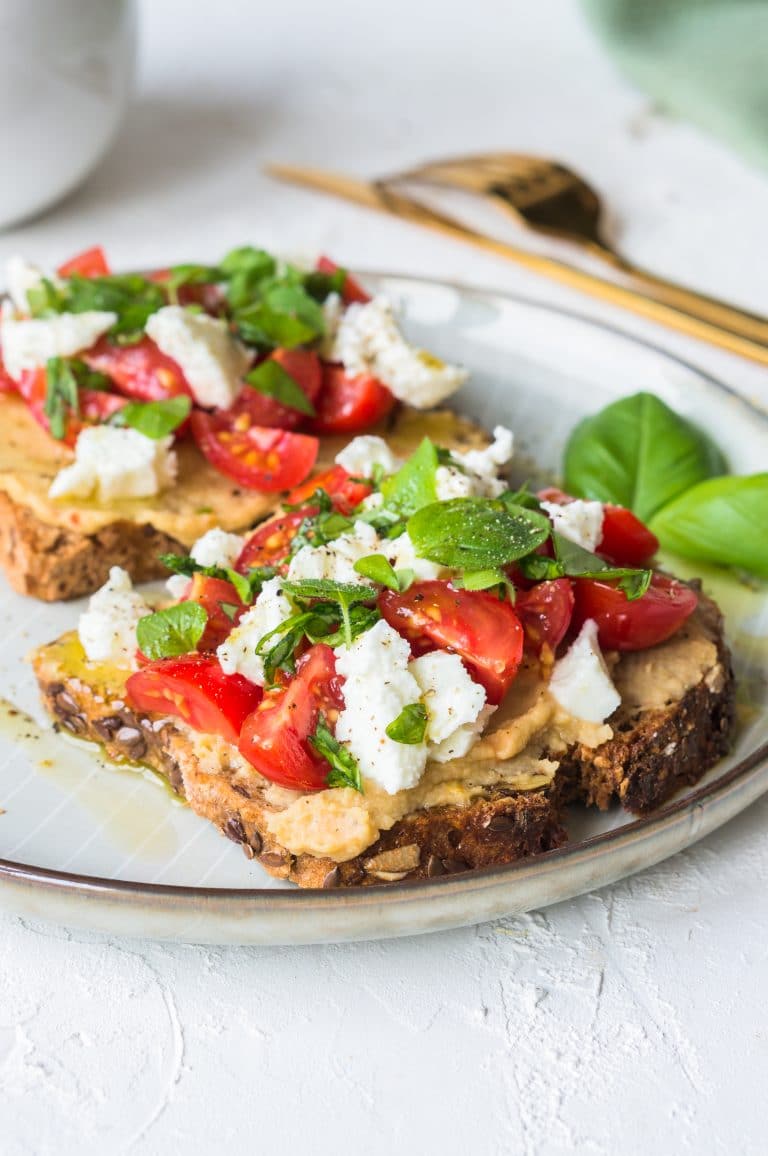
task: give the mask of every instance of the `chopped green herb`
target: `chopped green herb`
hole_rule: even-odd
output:
[[[421,702],[415,702],[405,706],[395,720],[388,725],[385,732],[387,736],[399,743],[409,745],[415,745],[424,741],[428,722],[427,710]]]
[[[392,590],[397,591],[401,589],[397,575],[391,564],[383,554],[373,554],[362,558],[354,563],[354,569],[363,576]]]
[[[614,566],[554,531],[552,537],[555,554],[554,558],[533,554],[519,561],[520,566],[526,576],[537,581],[550,580],[562,577],[591,578],[608,581],[618,580],[618,587],[625,593],[628,600],[634,600],[646,593],[652,579],[652,570]]]
[[[48,418],[51,435],[60,440],[65,437],[69,415],[77,416],[79,412],[79,397],[77,380],[71,364],[66,358],[56,357],[48,360],[46,364],[46,394],[44,406],[44,414]]]
[[[438,454],[436,446],[426,437],[417,449],[396,473],[385,479],[380,486],[386,505],[398,511],[401,517],[407,517],[414,514],[423,507],[435,503],[437,499],[436,482],[436,473],[438,466]]]
[[[242,609],[238,604],[221,601],[218,604],[222,611],[229,620],[233,622],[237,614]]]
[[[140,650],[148,659],[152,660],[185,654],[194,651],[205,630],[208,619],[206,611],[199,603],[192,601],[184,601],[140,618],[137,625],[137,641]]]
[[[502,502],[468,498],[458,498],[425,506],[409,519],[407,529],[419,556],[448,567],[472,572],[498,568],[533,551],[549,537],[551,530],[548,520],[536,511],[514,506],[505,506]]]
[[[152,439],[161,439],[169,435],[185,421],[191,411],[192,405],[191,399],[185,395],[179,395],[174,397],[146,403],[138,402],[129,402],[112,416],[110,424],[130,427]]]
[[[352,623],[350,617],[350,608],[356,604],[373,601],[376,597],[376,590],[367,586],[336,582],[328,579],[306,579],[298,581],[283,583],[283,588],[295,598],[329,600],[337,603],[340,609],[344,642],[349,646],[353,640]]]
[[[469,590],[486,590],[499,587],[501,597],[508,597],[511,602],[515,602],[515,590],[514,585],[500,567],[486,570],[476,571],[466,571],[452,579],[452,585]]]
[[[251,568],[244,575],[229,567],[202,566],[189,555],[161,554],[158,558],[165,567],[175,573],[191,576],[198,572],[207,577],[222,579],[231,583],[243,603],[248,605],[255,601],[265,582],[276,575],[277,571],[272,567]]]
[[[275,360],[267,359],[254,369],[245,377],[245,381],[256,390],[288,407],[310,416],[314,415],[316,411],[308,396],[293,377]]]
[[[327,786],[331,788],[350,788],[362,793],[363,789],[359,765],[350,752],[341,745],[329,729],[321,716],[318,721],[315,733],[308,739],[313,748],[331,765],[327,780]]]

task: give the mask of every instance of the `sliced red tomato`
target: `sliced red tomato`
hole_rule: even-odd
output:
[[[94,246],[78,254],[57,268],[57,274],[64,279],[76,274],[87,278],[105,276],[110,275],[111,271],[102,246]]]
[[[249,414],[252,424],[272,428],[295,429],[307,420],[307,415],[296,409],[287,406],[246,384],[232,406],[233,412]],[[279,348],[274,351],[267,360],[275,360],[294,379],[313,406],[320,392],[322,384],[322,369],[320,359],[316,352],[299,348],[290,350]]]
[[[208,617],[208,623],[197,648],[201,652],[215,650],[227,637],[246,609],[232,583],[222,579],[206,576],[198,572],[194,574],[182,600],[198,602],[205,610]]]
[[[383,591],[378,600],[381,613],[388,623],[410,642],[415,652],[420,654],[439,648],[455,652],[461,657],[473,678],[485,687],[489,702],[498,705],[514,678],[523,655],[524,631],[511,603],[486,592],[453,589],[447,582],[433,580],[413,584],[406,592]]]
[[[79,390],[79,401],[81,417],[86,424],[101,424],[108,420],[113,414],[121,409],[128,403],[128,399],[119,395],[91,389],[83,388]]]
[[[568,630],[574,609],[574,596],[570,581],[564,578],[536,583],[528,590],[518,592],[514,607],[525,632],[525,646],[536,653],[541,653],[546,645],[553,655]]]
[[[370,296],[350,273],[346,272],[341,295],[343,300],[346,304],[357,303],[366,303],[372,300]],[[317,271],[323,273],[332,274],[338,271],[339,267],[336,263],[326,256],[321,256],[317,262]]]
[[[218,470],[244,487],[269,492],[288,490],[305,479],[314,465],[320,447],[316,437],[254,425],[246,413],[237,414],[232,410],[222,410],[212,414],[201,411],[193,411],[190,421],[193,434],[201,451]]]
[[[336,673],[332,648],[317,643],[297,663],[296,673],[286,686],[265,692],[263,700],[252,714],[245,720],[239,742],[239,751],[266,779],[292,789],[308,791],[323,789],[327,784],[329,765],[314,749],[308,740],[315,733],[319,715],[323,714],[331,729],[343,705],[342,680]]]
[[[348,375],[342,365],[325,363],[323,367],[323,386],[316,404],[316,416],[311,423],[311,428],[319,434],[355,433],[374,425],[388,414],[395,404],[395,398],[389,389],[375,378],[365,374],[354,376]]]
[[[664,641],[677,631],[696,608],[699,597],[690,587],[676,580],[655,573],[649,590],[641,598],[630,601],[616,584],[592,579],[574,579],[575,607],[573,622],[578,629],[586,619],[594,619],[598,626],[600,645],[607,649],[630,651],[646,649]]]
[[[261,700],[263,690],[238,674],[226,675],[214,655],[190,654],[179,657],[156,660],[130,676],[126,685],[127,700],[136,711],[178,716],[198,731],[219,735],[229,742],[236,743],[243,723]]]
[[[11,377],[6,370],[2,361],[1,350],[0,352],[0,393],[12,393],[17,391],[18,387],[16,382]]]
[[[130,398],[144,402],[164,399],[182,394],[192,396],[192,391],[182,371],[176,362],[164,355],[150,338],[145,337],[135,344],[122,346],[111,343],[107,337],[102,337],[91,350],[80,356],[92,369],[102,372],[111,379],[117,390]]]
[[[307,507],[289,513],[281,517],[262,523],[246,542],[235,564],[235,569],[240,573],[246,574],[249,569],[270,566],[276,566],[285,560],[289,552],[291,543],[304,519],[317,512],[317,507]]]
[[[659,550],[659,542],[656,537],[634,513],[624,507],[612,504],[603,504],[603,526],[602,537],[596,552],[618,566],[639,567],[646,563]],[[549,488],[539,492],[539,497],[543,500],[559,504],[567,504],[575,500],[570,495],[556,488]]]
[[[308,502],[317,489],[321,489],[331,497],[334,507],[343,514],[348,514],[362,502],[374,489],[366,482],[355,479],[341,465],[336,465],[324,472],[313,476],[290,493],[285,500],[287,505],[298,505]]]

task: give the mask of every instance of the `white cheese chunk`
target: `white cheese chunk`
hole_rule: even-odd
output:
[[[389,795],[414,786],[422,776],[427,760],[427,743],[409,744],[398,743],[386,735],[386,727],[397,718],[406,705],[419,701],[421,692],[417,681],[408,669],[410,650],[408,643],[382,619],[355,640],[350,647],[342,646],[337,649],[336,670],[345,680],[343,691],[345,705],[338,718],[335,730],[336,738],[346,745],[359,764],[363,777],[376,781]]]
[[[0,340],[5,368],[13,380],[19,380],[24,371],[43,367],[50,358],[72,356],[88,349],[115,324],[118,315],[105,311],[90,311],[81,313],[65,313],[46,319],[17,319],[5,316],[0,323]]]
[[[17,311],[24,313],[29,313],[28,291],[39,286],[45,275],[55,285],[61,284],[60,279],[54,275],[46,275],[39,267],[26,261],[22,256],[12,256],[5,263],[5,282],[8,293]]]
[[[463,368],[448,364],[409,343],[398,328],[391,303],[385,297],[375,297],[370,303],[349,305],[341,318],[331,352],[331,359],[342,362],[349,374],[372,374],[387,386],[396,397],[419,409],[430,408],[457,391],[467,379],[467,373]]]
[[[477,725],[486,703],[485,689],[472,679],[458,655],[442,651],[435,651],[411,661],[408,668],[420,687],[422,701],[428,713],[427,738],[429,759],[442,762],[465,755],[478,735]]]
[[[381,550],[395,570],[412,570],[416,581],[424,581],[438,578],[444,572],[444,568],[430,561],[417,557],[413,543],[408,533],[404,533],[396,538],[382,541]]]
[[[479,476],[494,475],[502,467],[508,464],[512,459],[514,451],[514,435],[508,428],[499,425],[493,429],[493,440],[490,445],[480,450],[470,450],[463,453],[454,453],[454,457],[458,458],[466,469]]]
[[[588,619],[565,655],[554,664],[549,686],[550,692],[560,706],[573,716],[588,722],[602,723],[620,706],[621,698],[612,680],[598,642],[598,628],[594,620]]]
[[[463,497],[496,497],[507,488],[507,483],[498,476],[498,471],[510,461],[513,455],[514,439],[512,432],[502,425],[494,428],[494,441],[483,450],[472,450],[462,453],[454,450],[451,455],[455,465],[441,465],[436,471],[436,484],[438,500],[446,500]]]
[[[232,569],[245,544],[245,536],[226,532],[217,527],[208,531],[195,542],[190,551],[191,558],[201,566],[208,567],[213,566]]]
[[[602,503],[594,501],[575,500],[566,504],[561,504],[545,501],[541,501],[541,507],[551,520],[554,530],[570,541],[591,552],[595,551],[601,541],[603,533],[604,512]]]
[[[265,582],[255,603],[243,616],[223,644],[218,647],[217,654],[222,668],[226,674],[238,673],[258,685],[264,685],[265,677],[263,661],[256,651],[257,645],[264,636],[282,624],[292,613],[291,603],[284,592],[279,578],[273,578]]]
[[[191,388],[196,402],[205,408],[226,408],[232,403],[242,387],[242,378],[250,363],[250,354],[231,334],[226,321],[201,313],[194,313],[179,306],[165,306],[150,316],[146,325],[146,332],[162,352],[178,364]]]
[[[75,462],[61,470],[54,479],[49,489],[49,496],[55,498],[91,498],[104,503],[125,499],[143,498],[153,496],[175,481],[177,466],[176,454],[170,449],[174,438],[151,439],[133,429],[102,425],[84,428],[78,436],[75,449]]]
[[[335,461],[353,477],[371,478],[376,467],[380,468],[385,475],[393,474],[399,469],[401,462],[393,453],[383,438],[372,435],[363,435],[355,438],[336,455]]]
[[[80,617],[78,628],[79,639],[89,661],[104,662],[123,668],[134,668],[137,647],[136,628],[138,620],[152,611],[140,594],[134,590],[129,574],[119,567],[111,567],[109,581],[91,596],[88,608]]]
[[[175,602],[183,598],[191,581],[189,576],[181,574],[173,574],[165,583],[166,589]]]
[[[370,585],[370,581],[354,570],[354,562],[368,555],[381,552],[381,542],[375,530],[365,522],[354,522],[352,530],[328,543],[319,547],[305,546],[299,550],[291,561],[287,577],[292,581],[307,579],[328,579],[339,582]]]

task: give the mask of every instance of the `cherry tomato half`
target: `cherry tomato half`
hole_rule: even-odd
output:
[[[63,443],[71,447],[75,445],[78,435],[86,424],[101,424],[126,404],[126,399],[113,394],[83,388],[79,390],[79,415],[70,412],[67,417]],[[45,410],[47,389],[46,372],[43,368],[22,372],[18,388],[19,392],[26,402],[34,418],[43,429],[50,433],[50,422]]]
[[[366,303],[372,300],[370,296],[350,273],[346,273],[341,295],[345,304],[357,303]],[[317,262],[317,271],[323,273],[332,274],[338,271],[339,267],[336,263],[326,256],[321,256]]]
[[[193,434],[201,451],[218,470],[244,487],[269,492],[288,490],[305,479],[314,465],[319,447],[318,438],[283,430],[267,428],[253,424],[247,413],[237,413],[230,409],[211,414],[198,410],[193,412],[190,419]]]
[[[142,402],[160,400],[179,395],[192,396],[192,391],[182,371],[176,362],[164,355],[150,338],[145,337],[135,344],[123,346],[113,344],[104,336],[87,352],[82,354],[82,359],[93,369],[103,373],[111,379],[117,390],[128,397]]]
[[[655,535],[629,510],[621,506],[604,503],[602,537],[596,552],[618,566],[639,567],[643,565],[658,551],[659,542]],[[549,502],[560,504],[568,504],[574,500],[571,496],[556,488],[549,488],[539,492],[538,497]]]
[[[567,632],[574,610],[574,596],[570,581],[566,577],[534,584],[530,589],[518,592],[514,607],[525,632],[525,646],[539,655],[546,645],[553,655]]]
[[[60,265],[57,271],[58,277],[67,278],[75,274],[87,278],[105,276],[109,275],[111,271],[102,246],[95,246],[82,252]]]
[[[310,424],[313,431],[323,434],[355,433],[374,425],[389,413],[395,404],[395,399],[390,390],[375,378],[366,374],[349,376],[341,365],[325,363],[323,367],[323,384],[316,406],[317,414]]]
[[[188,588],[181,601],[196,601],[203,607],[208,617],[208,623],[197,647],[200,652],[213,651],[223,642],[237,623],[246,609],[233,585],[227,580],[206,576],[198,572],[193,575]]]
[[[262,690],[239,674],[226,675],[214,655],[190,654],[175,658],[166,658],[151,662],[129,677],[126,686],[127,699],[135,710],[180,717],[197,731],[219,735],[229,742],[236,743],[243,723],[261,700]]]
[[[267,521],[260,526],[256,530],[246,542],[235,564],[235,569],[240,573],[246,574],[249,569],[278,565],[286,559],[292,541],[305,518],[318,512],[316,507],[306,507]]]
[[[462,658],[471,675],[485,687],[489,702],[496,704],[500,702],[515,676],[523,654],[524,633],[519,619],[510,603],[486,592],[453,589],[447,582],[432,580],[414,584],[403,594],[384,589],[378,600],[381,613],[388,623],[410,642],[415,652],[422,653],[441,648],[455,652]]]
[[[699,597],[690,587],[676,580],[655,573],[649,590],[640,598],[630,601],[615,584],[591,579],[574,579],[575,608],[573,622],[578,628],[588,619],[597,621],[600,643],[603,648],[630,651],[645,649],[664,641],[675,633],[696,608]]]
[[[335,509],[344,514],[348,514],[355,508],[371,493],[373,488],[366,482],[355,479],[341,465],[335,465],[325,472],[312,476],[305,482],[290,493],[285,500],[287,505],[298,505],[309,501],[316,490],[321,489],[331,497]]]
[[[263,776],[271,781],[295,790],[318,790],[326,787],[329,765],[307,741],[317,728],[318,717],[321,712],[332,727],[343,705],[342,680],[336,673],[332,648],[317,643],[298,661],[295,675],[286,686],[265,692],[262,702],[245,721],[239,741],[239,751]]]
[[[307,415],[260,392],[256,388],[246,385],[233,403],[232,410],[238,413],[246,412],[254,425],[273,428],[294,429],[307,420]],[[292,377],[313,406],[320,392],[322,383],[322,372],[320,360],[316,352],[297,348],[291,350],[275,349],[268,360],[274,360]]]
[[[16,382],[11,377],[6,370],[2,361],[1,350],[0,352],[0,393],[12,393],[17,391],[18,387]]]

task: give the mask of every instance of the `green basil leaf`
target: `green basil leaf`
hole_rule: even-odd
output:
[[[513,506],[505,507],[501,502],[467,498],[458,498],[425,506],[409,519],[407,528],[418,556],[448,567],[472,572],[495,569],[530,553],[550,537],[551,527],[547,519],[535,511]]]
[[[159,283],[153,282],[139,274],[113,274],[101,277],[86,278],[74,273],[64,284],[59,292],[58,310],[78,313],[92,310],[113,312],[117,314],[118,320],[109,332],[111,337],[130,343],[141,339],[148,317],[166,304],[166,292]]]
[[[330,769],[327,779],[327,786],[331,788],[350,788],[362,793],[363,789],[359,765],[351,753],[338,742],[321,717],[318,721],[315,733],[308,740],[318,753],[328,761]]]
[[[722,477],[700,483],[663,508],[652,520],[651,528],[666,548],[684,557],[742,569],[763,578],[768,578],[768,472],[745,476]]]
[[[314,416],[316,412],[315,408],[307,395],[294,378],[275,360],[268,358],[245,376],[245,381],[259,392],[278,401],[288,407],[310,416]]]
[[[277,311],[262,302],[235,314],[235,322],[238,334],[247,343],[262,348],[269,348],[279,346],[290,349],[314,340],[318,335],[317,331],[303,321],[288,314]]]
[[[39,282],[27,290],[27,302],[30,313],[33,318],[49,317],[62,311],[63,307],[64,293],[49,278],[42,278]]]
[[[140,651],[149,659],[153,660],[190,653],[194,650],[205,630],[208,619],[206,611],[199,603],[192,601],[179,603],[140,618],[137,624],[137,640]]]
[[[618,580],[618,587],[624,591],[628,600],[634,600],[646,593],[652,578],[652,570],[629,567],[617,567],[554,531],[552,536],[559,573],[550,573],[546,577],[559,577],[563,575],[570,577],[592,578],[604,581]]]
[[[239,274],[248,273],[252,275],[258,274],[260,279],[265,279],[274,275],[276,268],[275,259],[263,249],[258,249],[252,246],[242,246],[228,252],[219,264],[219,268],[226,278],[230,278]]]
[[[430,439],[425,438],[417,449],[396,473],[384,480],[380,486],[386,504],[393,507],[404,517],[410,516],[423,507],[431,504],[437,501],[436,474],[439,462],[437,449]],[[380,514],[380,510],[373,513]]]
[[[129,402],[112,416],[110,424],[133,428],[145,436],[156,440],[168,436],[184,422],[191,411],[192,405],[191,399],[184,394],[148,403]]]
[[[303,599],[338,599],[342,598],[350,604],[375,600],[376,596],[376,590],[367,586],[349,583],[343,583],[328,579],[303,579],[294,581],[284,580],[283,587],[290,595]]]
[[[514,587],[503,570],[499,568],[487,569],[489,570],[467,571],[452,580],[452,584],[468,590],[485,590],[502,585],[509,593],[514,602]]]
[[[66,433],[67,423],[70,414],[77,416],[79,412],[79,397],[77,380],[71,364],[68,360],[62,357],[53,357],[46,362],[46,394],[43,411],[48,419],[51,436],[59,440],[63,439]]]
[[[237,614],[242,608],[237,604],[224,601],[220,601],[218,605],[229,621],[233,622]]]
[[[620,504],[634,511],[645,522],[665,505],[692,486],[710,477],[727,472],[723,456],[708,436],[674,411],[653,394],[642,392],[611,404],[595,415],[580,422],[573,431],[566,447],[564,464],[565,488],[575,496]]]
[[[347,273],[346,269],[339,267],[332,273],[326,273],[315,270],[304,275],[303,283],[306,290],[315,300],[322,302],[332,293],[342,294],[345,286]]]
[[[397,575],[391,564],[383,554],[373,554],[360,559],[354,563],[354,570],[369,579],[397,592],[401,589]]]
[[[407,745],[415,745],[423,742],[426,733],[428,720],[427,710],[421,702],[415,702],[405,706],[397,717],[384,729],[387,736],[399,743]]]

